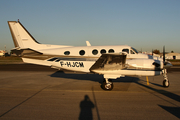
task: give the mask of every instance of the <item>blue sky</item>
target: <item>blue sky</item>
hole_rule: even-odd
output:
[[[157,49],[161,51],[163,46],[166,45],[166,51],[169,52],[173,51],[180,53],[180,0],[0,0],[0,49],[4,49],[5,44],[8,51],[9,50],[14,47],[7,21],[15,21],[19,20],[34,37],[38,42],[45,44],[54,44],[65,45],[82,46],[86,45],[85,41],[90,41],[91,45],[128,45],[132,46],[137,49],[145,51],[150,51],[153,49]]]

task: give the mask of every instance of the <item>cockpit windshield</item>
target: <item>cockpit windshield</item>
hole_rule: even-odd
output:
[[[131,47],[132,51],[133,49],[135,53],[136,51],[136,55],[138,52],[135,48]]]

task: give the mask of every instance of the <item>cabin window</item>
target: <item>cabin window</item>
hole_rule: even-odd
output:
[[[92,52],[93,55],[97,55],[98,54],[98,50],[96,49],[95,48]]]
[[[108,53],[109,52],[110,53],[114,53],[114,50],[113,49],[109,49]]]
[[[129,49],[123,49],[122,52],[127,52],[129,55]]]
[[[106,53],[106,51],[107,50],[103,49],[99,52],[101,52],[101,54]]]
[[[82,49],[79,53],[80,55],[84,55],[85,53],[84,49],[83,51]]]
[[[65,55],[69,55],[71,53],[69,51],[65,51],[64,54]]]

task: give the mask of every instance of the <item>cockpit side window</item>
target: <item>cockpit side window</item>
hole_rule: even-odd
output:
[[[136,53],[132,50],[130,50],[131,55],[132,54],[134,54]]]
[[[129,49],[123,49],[122,52],[127,52],[129,55]]]
[[[135,48],[131,47],[132,50],[137,54],[138,54],[138,52]]]

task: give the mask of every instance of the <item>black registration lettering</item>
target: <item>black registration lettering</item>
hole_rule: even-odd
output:
[[[66,62],[67,66],[67,67],[71,67],[71,63],[70,62]]]
[[[72,68],[73,67],[75,67],[76,63],[77,62],[73,62]]]
[[[83,62],[79,62],[79,66],[82,67],[84,67]]]
[[[63,67],[64,64],[61,60],[60,65],[61,63],[61,67]]]
[[[84,67],[84,66],[83,62],[68,62],[64,63],[62,60],[60,63],[61,67],[65,66],[70,67]]]

